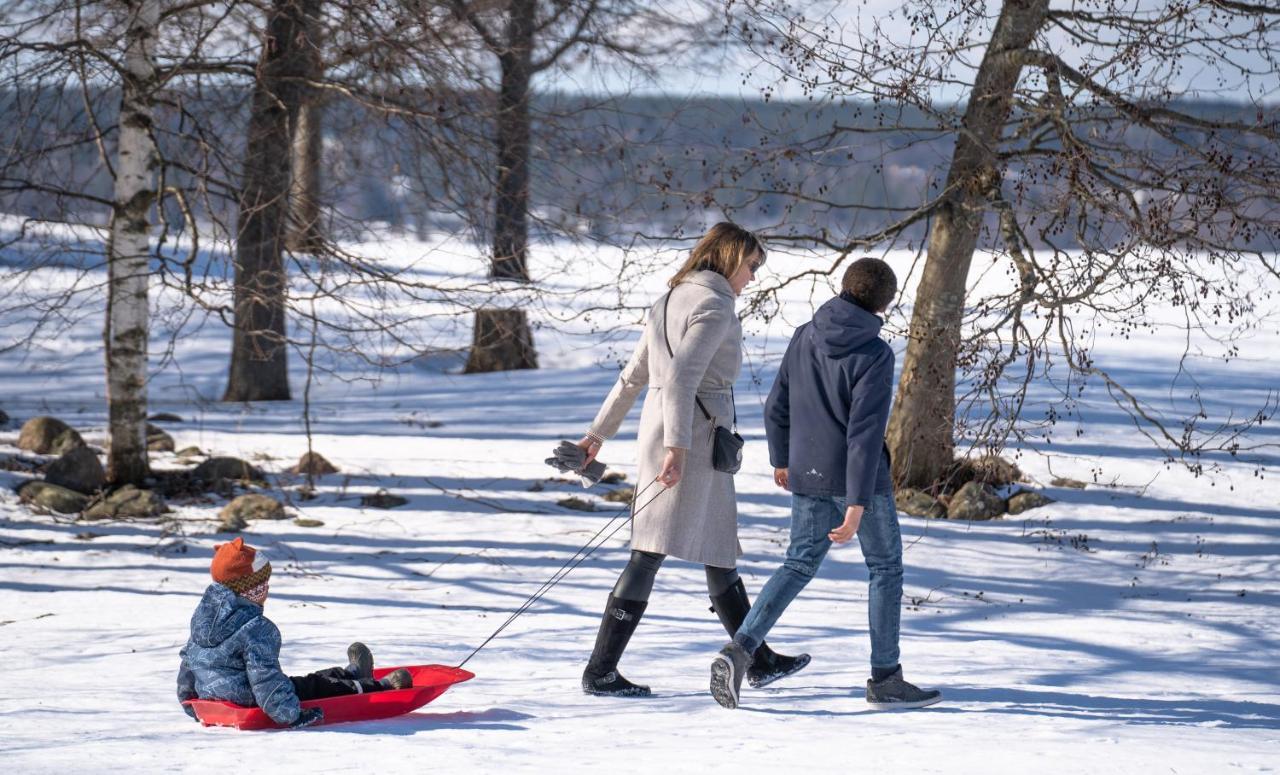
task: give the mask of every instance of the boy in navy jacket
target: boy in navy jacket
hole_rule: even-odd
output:
[[[331,668],[299,677],[289,677],[280,668],[281,635],[275,624],[262,613],[268,595],[271,567],[265,556],[236,537],[233,541],[216,546],[210,572],[213,579],[192,616],[189,640],[180,653],[181,660],[177,682],[177,700],[212,699],[259,707],[276,723],[297,728],[323,721],[323,712],[318,708],[302,708],[300,702],[330,697],[412,687],[412,676],[402,668],[381,679],[372,679],[373,658],[368,648],[361,643],[350,644],[347,668]],[[197,716],[190,705],[181,705],[193,719]]]
[[[799,326],[792,338],[765,407],[766,433],[775,482],[792,493],[792,528],[786,560],[765,586],[732,642],[724,647],[712,665],[711,692],[723,707],[737,707],[743,668],[784,610],[815,574],[832,543],[847,543],[856,532],[870,575],[869,614],[872,676],[867,682],[866,699],[874,707],[923,707],[941,699],[939,691],[923,691],[903,680],[898,648],[903,569],[900,531],[893,499],[888,450],[883,440],[893,391],[894,352],[879,336],[882,318],[897,292],[896,276],[884,261],[863,257],[845,270],[841,294],[821,306],[810,323]]]

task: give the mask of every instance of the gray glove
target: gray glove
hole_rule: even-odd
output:
[[[573,473],[579,476],[583,487],[586,488],[599,482],[606,470],[606,465],[597,459],[586,464],[586,454],[584,450],[569,440],[562,440],[553,453],[552,457],[545,459],[546,463],[562,473]]]

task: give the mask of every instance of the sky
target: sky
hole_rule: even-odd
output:
[[[781,99],[805,99],[806,93],[796,79],[781,79],[782,71],[761,58],[760,54],[739,44],[723,46],[696,46],[694,51],[674,54],[649,76],[596,63],[548,78],[547,84],[566,91],[660,93],[758,98],[766,89]],[[1280,103],[1280,78],[1276,75],[1280,54],[1280,18],[1275,29],[1269,32],[1261,49],[1232,51],[1231,58],[1236,67],[1224,66],[1219,58],[1221,47],[1192,52],[1175,66],[1161,68],[1161,81],[1177,92],[1192,91],[1200,99]],[[884,37],[895,43],[920,42],[921,36],[913,33],[902,0],[847,0],[843,2],[808,3],[803,5],[804,25],[811,30],[825,27],[830,37],[854,41],[858,30],[871,30],[878,23]],[[1075,66],[1087,61],[1089,52],[1059,28],[1053,27],[1040,42]],[[1134,19],[1163,9],[1168,5],[1161,0],[1111,0],[1120,15]],[[975,38],[984,42],[1002,4],[997,0],[987,0],[982,18],[975,25]],[[1149,59],[1120,66],[1120,73],[1107,79],[1110,84],[1142,79],[1143,67],[1151,67]],[[1051,9],[1079,8],[1101,13],[1100,3],[1054,0]],[[963,87],[945,87],[935,90],[935,98],[948,102],[965,98]],[[924,4],[940,9],[974,5],[960,0],[936,0]],[[983,49],[975,48],[964,57],[971,65],[979,60]],[[1199,19],[1207,18],[1207,11],[1196,11]],[[957,23],[950,23],[947,29],[958,30]]]

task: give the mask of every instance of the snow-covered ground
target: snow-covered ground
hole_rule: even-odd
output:
[[[265,772],[583,771],[906,772],[1268,772],[1280,767],[1280,535],[1274,449],[1219,462],[1219,473],[1199,478],[1165,462],[1101,390],[1090,390],[1070,433],[1022,447],[1018,462],[1057,503],[988,524],[902,519],[907,564],[902,657],[908,679],[945,691],[944,704],[913,713],[869,713],[861,696],[867,668],[865,571],[856,544],[837,549],[769,638],[777,650],[813,654],[808,670],[765,690],[744,689],[744,708],[725,712],[706,693],[709,659],[726,638],[707,605],[701,568],[669,560],[621,668],[656,691],[650,700],[589,699],[577,686],[605,598],[626,557],[624,529],[466,666],[478,675],[416,713],[391,720],[274,734],[200,728],[179,711],[173,681],[190,613],[205,585],[221,500],[175,504],[174,520],[157,523],[81,523],[25,511],[10,488],[24,475],[0,470],[0,649],[9,671],[0,694],[0,759],[11,772],[218,770]],[[223,386],[228,336],[217,324],[189,328],[151,384],[152,410],[177,412],[185,422],[168,426],[178,445],[252,458],[268,469],[295,514],[324,522],[310,529],[286,521],[253,523],[245,538],[270,554],[275,571],[267,612],[285,634],[284,668],[297,673],[341,662],[349,641],[364,640],[381,663],[458,663],[617,511],[590,490],[602,512],[574,512],[555,503],[582,488],[553,480],[542,460],[558,439],[576,437],[612,383],[629,338],[615,332],[613,349],[600,344],[599,318],[540,329],[541,371],[463,377],[447,358],[424,359],[372,384],[322,377],[315,393],[315,447],[343,471],[323,478],[318,500],[297,501],[297,478],[280,473],[305,450],[298,403],[244,407],[211,403]],[[750,443],[739,481],[743,576],[754,593],[781,560],[788,528],[788,496],[771,485],[759,408],[788,333],[812,308],[810,289],[790,289],[782,315],[770,324],[748,323],[750,358],[739,387],[740,422]],[[100,445],[104,429],[99,318],[89,315],[30,350],[0,353],[0,407],[19,420],[45,412],[63,417]],[[1253,412],[1280,382],[1280,331],[1272,324],[1254,335],[1230,365],[1197,364],[1211,416]],[[1173,328],[1167,336],[1098,347],[1098,357],[1156,406],[1174,404],[1183,336]],[[607,294],[617,257],[604,257],[570,278],[542,258],[543,278],[572,304]],[[632,475],[636,414],[600,457]],[[409,498],[410,504],[390,511],[360,508],[358,496],[381,488]],[[637,278],[632,300],[660,293],[662,277]],[[1102,482],[1082,490],[1049,486],[1055,475]],[[53,288],[70,281],[71,270],[48,269],[36,276]],[[15,455],[16,425],[0,432],[0,457]],[[466,323],[438,334],[465,344]],[[398,245],[393,255],[421,255],[422,246]],[[1266,425],[1255,443],[1280,441]],[[905,273],[911,256],[889,257]]]

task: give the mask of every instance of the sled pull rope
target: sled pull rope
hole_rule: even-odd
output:
[[[579,566],[623,527],[632,521],[637,514],[660,497],[667,490],[665,486],[637,508],[636,504],[657,480],[653,480],[633,496],[631,511],[623,521],[613,526],[621,515],[614,516],[602,527],[581,547],[501,624],[498,628],[468,655],[457,667],[462,668],[477,654],[570,573]],[[606,530],[610,531],[601,540],[600,537]]]

